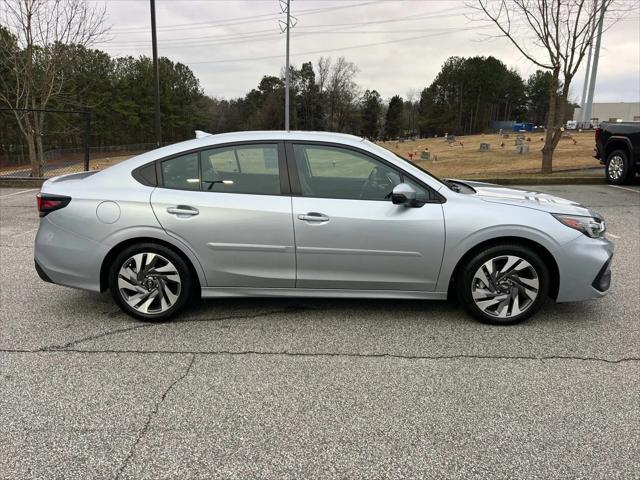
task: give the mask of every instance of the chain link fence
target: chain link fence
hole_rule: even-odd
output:
[[[56,148],[45,150],[43,174],[45,178],[71,173],[85,171],[85,147],[73,147],[71,148]],[[155,143],[138,143],[138,144],[89,147],[89,170],[99,170],[144,152],[151,150],[156,147]],[[31,166],[28,151],[23,145],[0,145],[0,178],[31,178]]]
[[[27,140],[24,131],[34,131],[31,141],[39,141],[43,148],[41,176],[45,178],[88,170],[100,170],[136,155],[156,148],[156,143],[134,143],[130,140],[146,137],[144,130],[138,133],[130,132],[126,137],[126,144],[104,145],[107,141],[99,134],[92,134],[92,116],[89,110],[70,110],[14,108],[0,107],[0,178],[20,179],[33,178],[33,171],[38,172],[39,168],[32,169]],[[33,127],[38,124],[39,119],[42,130],[36,135]]]

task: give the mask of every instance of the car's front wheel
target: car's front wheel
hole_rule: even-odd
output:
[[[479,252],[470,259],[463,268],[457,285],[459,298],[468,312],[481,322],[500,325],[507,325],[521,322],[533,315],[544,304],[549,288],[549,270],[543,260],[532,249],[516,244],[503,244],[489,247]]]
[[[115,302],[127,313],[136,318],[147,321],[163,321],[174,315],[184,308],[190,294],[192,283],[187,266],[181,257],[172,250],[162,245],[151,243],[143,243],[128,247],[119,254],[111,266],[109,280],[109,287]]]

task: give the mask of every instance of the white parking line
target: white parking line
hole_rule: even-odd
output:
[[[4,195],[0,195],[0,198],[5,198],[13,196],[31,192],[39,190],[40,189],[32,189],[28,190],[16,192],[9,194]]]
[[[620,186],[612,185],[607,185],[613,188],[616,188],[631,192],[637,193],[640,194],[640,190],[637,190]]]
[[[610,237],[614,239],[620,239],[621,237],[610,233],[608,232],[607,231],[606,236]]]
[[[39,229],[37,228],[30,230],[13,235],[11,238],[15,238],[20,237],[24,235],[26,235],[30,233],[36,232]]]

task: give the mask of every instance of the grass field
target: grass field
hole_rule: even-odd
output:
[[[540,139],[543,134],[535,133],[525,135],[531,140],[524,143],[530,146],[530,153],[523,155],[516,153],[515,134],[511,133],[508,139],[496,134],[475,135],[456,138],[456,142],[450,145],[444,138],[419,139],[415,141],[401,143],[395,142],[377,142],[382,146],[408,159],[410,152],[414,153],[413,162],[438,176],[449,177],[486,177],[538,173],[541,166],[542,155],[540,151],[543,143]],[[599,166],[599,161],[593,158],[594,138],[593,131],[582,133],[573,133],[568,137],[561,140],[554,154],[553,167],[555,172],[595,167]],[[425,148],[429,149],[431,160],[427,161],[420,160],[420,154]],[[480,145],[483,141],[490,144],[490,151],[480,151]]]

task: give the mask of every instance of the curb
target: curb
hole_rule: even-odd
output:
[[[601,185],[606,184],[606,179],[602,176],[540,176],[526,177],[504,177],[482,178],[466,178],[466,180],[475,181],[505,185],[591,185]]]

